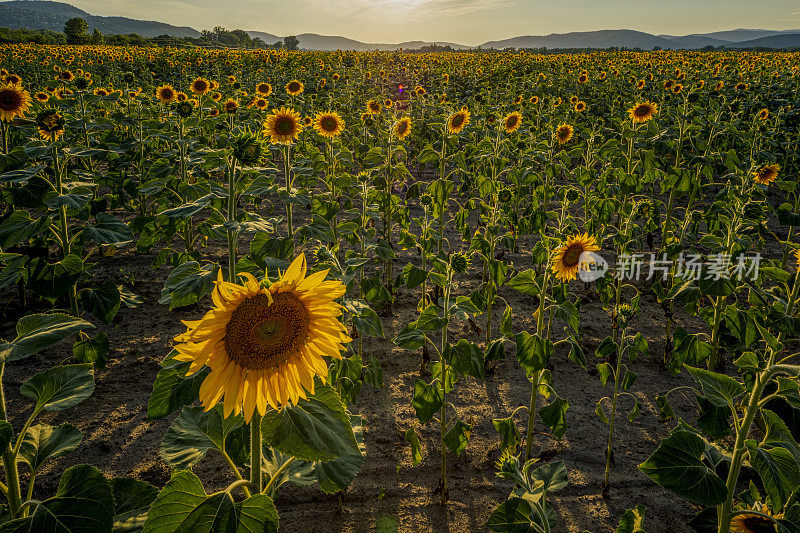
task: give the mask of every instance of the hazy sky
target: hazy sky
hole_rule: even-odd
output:
[[[469,45],[521,35],[536,35],[602,29],[632,29],[657,34],[687,34],[740,28],[789,29],[800,28],[800,0],[144,0],[64,0],[92,14],[125,16],[205,29],[220,25],[230,29],[258,30],[282,36],[291,34],[312,33],[344,36],[367,42],[395,43],[409,40],[448,41]]]

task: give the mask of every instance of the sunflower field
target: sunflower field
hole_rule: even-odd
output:
[[[800,525],[800,70],[799,52],[600,52],[577,54],[257,51],[17,44],[0,46],[0,298],[3,304],[0,349],[0,532],[120,532],[393,531],[799,533]]]

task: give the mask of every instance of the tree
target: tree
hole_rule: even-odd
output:
[[[65,24],[64,33],[66,36],[68,44],[82,44],[88,41],[88,37],[87,32],[88,26],[85,20],[79,17],[69,19]]]
[[[284,38],[284,45],[287,50],[297,50],[300,42],[296,36],[288,36]]]
[[[104,42],[104,38],[102,34],[98,29],[99,28],[94,28],[91,38],[91,43],[94,44],[101,44]]]

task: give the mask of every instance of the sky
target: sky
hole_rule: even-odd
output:
[[[657,34],[680,35],[743,28],[782,30],[800,28],[800,0],[481,0],[63,0],[94,15],[119,16],[158,21],[201,29],[223,26],[227,28],[261,31],[281,36],[306,33],[343,36],[371,43],[395,43],[412,40],[445,41],[468,45],[523,35],[536,35],[605,29],[631,29]]]

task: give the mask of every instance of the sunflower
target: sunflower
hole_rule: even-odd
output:
[[[345,125],[344,122],[338,113],[334,112],[323,112],[316,115],[313,120],[313,127],[317,132],[320,135],[327,138],[333,138],[341,135]]]
[[[72,81],[74,77],[71,71],[67,70],[64,70],[60,72],[58,77],[62,80],[67,82]]]
[[[753,172],[752,173],[755,182],[761,185],[768,185],[775,181],[775,180],[781,167],[777,164],[772,164],[770,165],[766,165]]]
[[[202,95],[206,93],[206,92],[210,90],[210,85],[208,81],[200,77],[199,77],[191,82],[190,88],[193,92],[198,95]]]
[[[535,105],[539,103],[539,97],[537,96],[532,96],[529,100],[530,103]]]
[[[759,112],[757,116],[758,119],[763,121],[768,119],[770,114],[769,110],[766,108],[762,108]]]
[[[176,97],[176,92],[171,85],[164,85],[156,88],[156,94],[162,104],[168,104],[174,101]]]
[[[565,123],[561,123],[556,130],[555,135],[560,144],[564,144],[568,142],[573,136],[574,130],[573,126]]]
[[[796,261],[797,267],[797,272],[800,273],[800,249],[796,249],[798,250],[795,250],[794,255]]]
[[[643,123],[651,119],[654,115],[658,113],[657,104],[645,101],[647,102],[638,103],[629,109],[628,113],[633,122]]]
[[[267,108],[268,104],[267,100],[263,98],[256,98],[253,102],[253,106],[260,110],[263,110]]]
[[[280,143],[287,144],[293,143],[299,136],[304,127],[300,124],[300,115],[291,108],[280,108],[268,116],[264,124],[264,134],[270,138],[271,142],[278,144]]]
[[[737,83],[735,87],[736,91],[747,91],[749,87],[747,83],[741,82],[739,83]]]
[[[260,95],[264,97],[269,97],[272,93],[272,86],[268,83],[264,82],[257,85],[256,88],[256,92]]]
[[[226,113],[231,114],[235,113],[238,109],[239,105],[237,101],[233,99],[229,98],[224,104],[224,108],[226,112]]]
[[[35,99],[40,102],[47,102],[51,96],[45,92],[39,92],[35,93],[34,98]]]
[[[576,112],[582,112],[586,110],[587,108],[587,104],[583,101],[579,101],[575,104],[574,108]]]
[[[39,133],[43,140],[56,141],[63,134],[64,130],[65,120],[59,112],[53,109],[47,109],[40,111],[36,118],[36,121]]]
[[[773,514],[771,510],[760,502],[756,502],[752,510],[762,514],[749,513],[745,512],[737,515],[732,518],[730,524],[730,533],[760,533],[775,532],[777,529],[774,521],[761,515],[765,515],[771,517],[780,518],[780,515]]]
[[[263,416],[269,407],[277,410],[314,394],[314,379],[318,376],[327,378],[328,368],[325,357],[341,358],[342,345],[351,341],[339,319],[341,306],[332,301],[345,293],[345,287],[340,281],[324,281],[329,270],[321,271],[306,277],[306,258],[301,254],[292,263],[280,279],[268,286],[261,284],[250,274],[242,273],[243,285],[222,281],[220,273],[213,292],[214,307],[199,321],[186,321],[187,331],[176,337],[176,360],[191,362],[187,375],[195,374],[205,365],[211,370],[199,389],[199,397],[205,409],[209,410],[222,400],[225,417],[242,412],[248,424],[256,411]]]
[[[109,95],[108,91],[104,88],[98,87],[93,90],[94,95],[103,97]]]
[[[471,115],[467,108],[464,108],[449,116],[447,123],[447,131],[451,134],[458,134],[469,124]]]
[[[503,120],[503,124],[502,125],[505,132],[510,134],[516,132],[520,127],[522,119],[522,115],[518,111],[513,111],[507,115]]]
[[[580,267],[580,258],[582,253],[588,251],[593,252],[601,249],[596,243],[595,238],[586,234],[569,237],[565,243],[558,249],[553,257],[551,270],[556,276],[557,280],[568,281],[574,280],[577,276],[578,271]]]
[[[381,113],[382,107],[380,103],[375,100],[369,100],[367,103],[367,109],[369,113],[374,115],[379,114]]]
[[[16,85],[7,85],[5,86],[0,86],[0,120],[9,122],[18,116],[23,118],[25,113],[30,107],[30,95],[27,91]]]
[[[300,94],[304,92],[304,87],[303,83],[297,80],[293,80],[286,84],[285,89],[289,95],[295,96]]]
[[[393,132],[396,137],[401,141],[405,139],[410,133],[411,129],[411,119],[408,117],[403,117],[394,124],[393,128]]]

